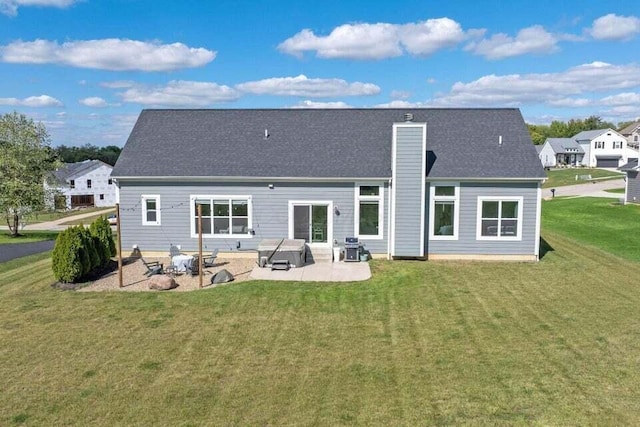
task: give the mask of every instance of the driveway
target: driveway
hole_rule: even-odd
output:
[[[26,230],[43,231],[60,231],[64,230],[70,226],[61,224],[76,220],[103,214],[114,211],[114,208],[106,208],[106,209],[97,211],[93,211],[88,213],[79,213],[81,214],[66,217],[53,221],[44,222],[32,224],[27,224],[24,229]],[[8,226],[4,225],[0,225],[0,230],[8,230]]]
[[[624,178],[619,179],[615,179],[574,185],[556,187],[555,196],[578,196],[599,197],[614,198],[619,199],[625,196],[622,194],[610,193],[603,190],[625,187],[625,183]],[[553,197],[549,187],[542,190],[542,196],[544,199]]]
[[[12,243],[0,245],[0,263],[30,255],[36,254],[52,250],[55,242],[53,240],[49,241],[45,241],[24,243]]]

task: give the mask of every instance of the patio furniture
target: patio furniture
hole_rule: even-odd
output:
[[[171,257],[171,263],[173,267],[174,265],[177,272],[186,272],[189,267],[190,269],[193,261],[193,257],[189,255],[176,255]]]
[[[179,255],[184,255],[177,246],[173,245],[170,245],[169,256],[172,257]]]
[[[196,276],[199,275],[200,264],[198,255],[194,255],[191,264],[187,268],[186,272],[192,276]]]
[[[203,256],[203,268],[209,268],[214,267],[215,263],[215,260],[217,256],[219,251],[218,249],[214,249],[213,251],[212,249],[211,255],[205,256]]]
[[[143,274],[148,277],[149,277],[153,275],[162,274],[163,272],[163,264],[156,261],[147,262],[142,257],[141,260],[143,264],[147,269],[147,271]]]

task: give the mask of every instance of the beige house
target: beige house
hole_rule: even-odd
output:
[[[627,139],[628,147],[638,150],[640,143],[640,120],[639,120],[632,123],[618,132],[623,135]]]

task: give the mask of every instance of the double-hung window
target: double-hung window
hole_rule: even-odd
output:
[[[604,149],[605,147],[605,142],[603,141],[596,141],[595,144],[595,148],[598,149]]]
[[[141,199],[142,207],[142,225],[161,225],[160,195],[142,195]]]
[[[613,144],[613,148],[616,149],[622,149],[623,143],[622,141],[614,141]]]
[[[355,235],[364,239],[383,239],[383,217],[384,213],[383,206],[383,191],[384,187],[380,185],[357,185],[355,188],[356,193],[355,212],[355,225],[356,223]]]
[[[477,239],[482,240],[522,240],[522,217],[523,201],[522,197],[478,197]]]
[[[429,237],[433,240],[454,240],[458,239],[459,198],[459,184],[432,183],[430,188],[429,231]]]
[[[191,236],[196,238],[199,232],[198,223],[198,206],[201,206],[202,224],[202,231],[203,237],[223,237],[246,238],[252,237],[251,231],[252,227],[252,209],[250,196],[191,196]]]

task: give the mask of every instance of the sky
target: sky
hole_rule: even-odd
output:
[[[585,0],[439,1],[260,0],[172,1],[121,0],[0,0],[0,114],[16,111],[46,124],[53,145],[124,145],[140,111],[146,108],[309,108],[520,107],[526,122],[539,124],[597,115],[613,123],[640,118],[640,14],[636,0],[596,1]]]

